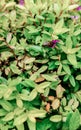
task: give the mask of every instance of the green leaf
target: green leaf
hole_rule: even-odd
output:
[[[62,49],[64,53],[68,54],[67,49],[67,47],[65,46],[61,46]]]
[[[48,119],[50,118],[45,118],[47,119],[42,119],[42,121],[41,122],[37,122],[36,125],[37,126],[37,130],[40,130],[41,127],[41,130],[46,130],[50,129],[51,125],[52,127],[52,122]]]
[[[47,74],[49,75],[45,74],[42,74],[42,77],[46,79],[48,81],[57,81],[57,75],[51,75]]]
[[[78,110],[76,110],[72,115],[70,119],[69,126],[69,130],[77,130],[80,124],[80,114]]]
[[[81,50],[79,51],[78,52],[77,57],[81,58]]]
[[[81,74],[80,74],[76,76],[76,80],[81,80]]]
[[[5,110],[9,112],[9,111],[13,110],[13,107],[11,103],[5,100],[0,100],[0,104]]]
[[[63,68],[65,72],[69,75],[71,75],[71,71],[69,65],[63,64]]]
[[[76,48],[72,48],[70,54],[72,54],[78,52],[80,49],[80,47]]]
[[[35,99],[37,95],[37,91],[34,89],[33,89],[28,97],[28,101],[31,101]]]
[[[42,73],[47,70],[48,67],[46,66],[42,66],[38,71],[38,73]]]
[[[75,95],[79,102],[81,103],[81,91],[79,91],[75,93]]]
[[[24,124],[21,124],[17,126],[16,124],[17,130],[24,130]]]
[[[50,86],[50,82],[44,82],[36,86],[36,90],[40,93],[44,93],[44,89]]]
[[[62,65],[61,62],[58,68],[57,73],[59,75],[60,75],[62,70]]]
[[[34,35],[38,34],[41,30],[39,29],[33,29],[31,30],[27,33]]]
[[[26,87],[30,87],[35,88],[36,85],[35,82],[34,83],[31,79],[27,79],[25,80],[21,83],[21,84],[25,86]]]
[[[37,15],[37,18],[42,20],[46,19],[41,15]]]
[[[3,116],[5,116],[7,113],[7,111],[3,109],[0,109],[0,117]]]
[[[56,62],[52,61],[48,63],[49,67],[48,66],[48,70],[53,70],[55,67],[55,63]]]
[[[37,95],[37,91],[38,90],[34,89],[30,92],[29,96],[27,93],[24,93],[19,95],[22,100],[27,101],[31,101],[35,99]]]
[[[14,125],[18,125],[17,126],[22,124],[23,123],[27,120],[27,113],[24,113],[20,115],[14,119]]]
[[[50,36],[52,35],[48,32],[44,30],[43,32],[42,30],[42,33],[47,35]]]
[[[14,112],[11,112],[7,114],[3,119],[3,121],[9,121],[13,119],[14,117]]]
[[[10,66],[10,70],[11,69],[13,73],[18,74],[22,73],[21,72],[15,64],[11,64]]]
[[[57,35],[62,34],[69,31],[69,29],[67,28],[63,28],[59,29],[59,28],[55,30],[55,34]]]
[[[60,122],[62,120],[62,116],[60,115],[55,115],[50,117],[50,121],[55,122]]]
[[[31,45],[33,46],[29,46],[29,51],[30,51],[39,52],[37,53],[42,52],[42,47],[41,46]],[[28,51],[28,48],[27,49]]]
[[[29,129],[30,130],[36,130],[36,122],[33,122],[28,119],[27,122]]]
[[[69,80],[72,86],[75,87],[76,83],[74,78],[73,75],[70,75]]]
[[[18,116],[19,115],[20,115],[24,112],[25,108],[21,108],[17,107],[14,109],[14,115]]]
[[[6,84],[7,82],[7,81],[4,77],[0,77],[0,85],[2,83]]]
[[[76,55],[74,54],[68,54],[67,57],[68,60],[72,65],[77,66],[77,62]]]
[[[58,29],[62,28],[62,27],[64,23],[64,19],[60,19],[62,20],[59,20],[56,24],[54,28],[55,30]]]
[[[73,114],[69,112],[67,115],[66,121],[64,122],[63,123],[62,130],[69,130],[69,122],[72,115]]]
[[[81,33],[81,29],[79,29],[74,32],[74,36],[76,36],[80,34]]]
[[[9,130],[9,125],[3,125],[1,124],[0,126],[1,130]]]
[[[73,48],[72,47],[72,41],[70,36],[68,36],[66,40],[66,47],[69,49]],[[69,0],[67,0],[67,1],[68,1]]]
[[[39,75],[40,74],[36,72],[30,76],[30,80],[35,81],[36,79]]]
[[[70,74],[69,76],[68,74],[64,76],[63,81],[66,82],[69,78]]]

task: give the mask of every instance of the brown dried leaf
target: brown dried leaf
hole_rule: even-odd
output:
[[[2,37],[0,37],[0,41],[4,41],[4,38]]]
[[[53,101],[54,100],[54,96],[50,96],[49,95],[48,100]]]
[[[27,56],[26,56],[23,61],[25,64],[29,64],[34,62],[35,60],[35,58],[34,57],[30,57],[30,58]]]
[[[36,78],[35,82],[38,83],[39,83],[45,80],[45,77],[44,79],[41,75],[41,77]]]
[[[59,99],[55,99],[52,103],[52,105],[51,105],[54,110],[58,109],[60,106],[60,100]]]
[[[10,68],[8,66],[5,70],[5,74],[8,75],[10,72]]]
[[[46,108],[45,108],[47,112],[50,112],[50,103],[47,103]]]
[[[62,98],[63,94],[65,90],[61,85],[58,85],[56,89],[56,94],[58,98]]]

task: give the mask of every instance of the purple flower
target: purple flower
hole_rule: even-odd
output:
[[[78,11],[80,11],[81,10],[81,6],[79,6],[75,9]]]
[[[56,47],[55,46],[59,41],[57,38],[56,40],[52,40],[52,48]]]
[[[24,4],[24,0],[19,0],[19,3],[22,7]]]
[[[79,16],[70,16],[71,19],[75,20],[79,19]]]
[[[49,47],[54,48],[55,46],[59,41],[60,40],[56,39],[48,42],[46,42],[42,45],[45,46]]]

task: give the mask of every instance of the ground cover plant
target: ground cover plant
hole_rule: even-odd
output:
[[[81,130],[81,1],[79,0],[19,0],[21,1],[13,0],[1,0],[0,3],[0,130]]]

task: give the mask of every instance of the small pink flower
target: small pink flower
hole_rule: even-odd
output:
[[[75,20],[79,19],[79,16],[70,16],[71,19]]]
[[[81,10],[81,6],[79,6],[75,9],[78,11],[80,11]]]
[[[24,4],[24,0],[19,0],[19,3],[22,7]]]

